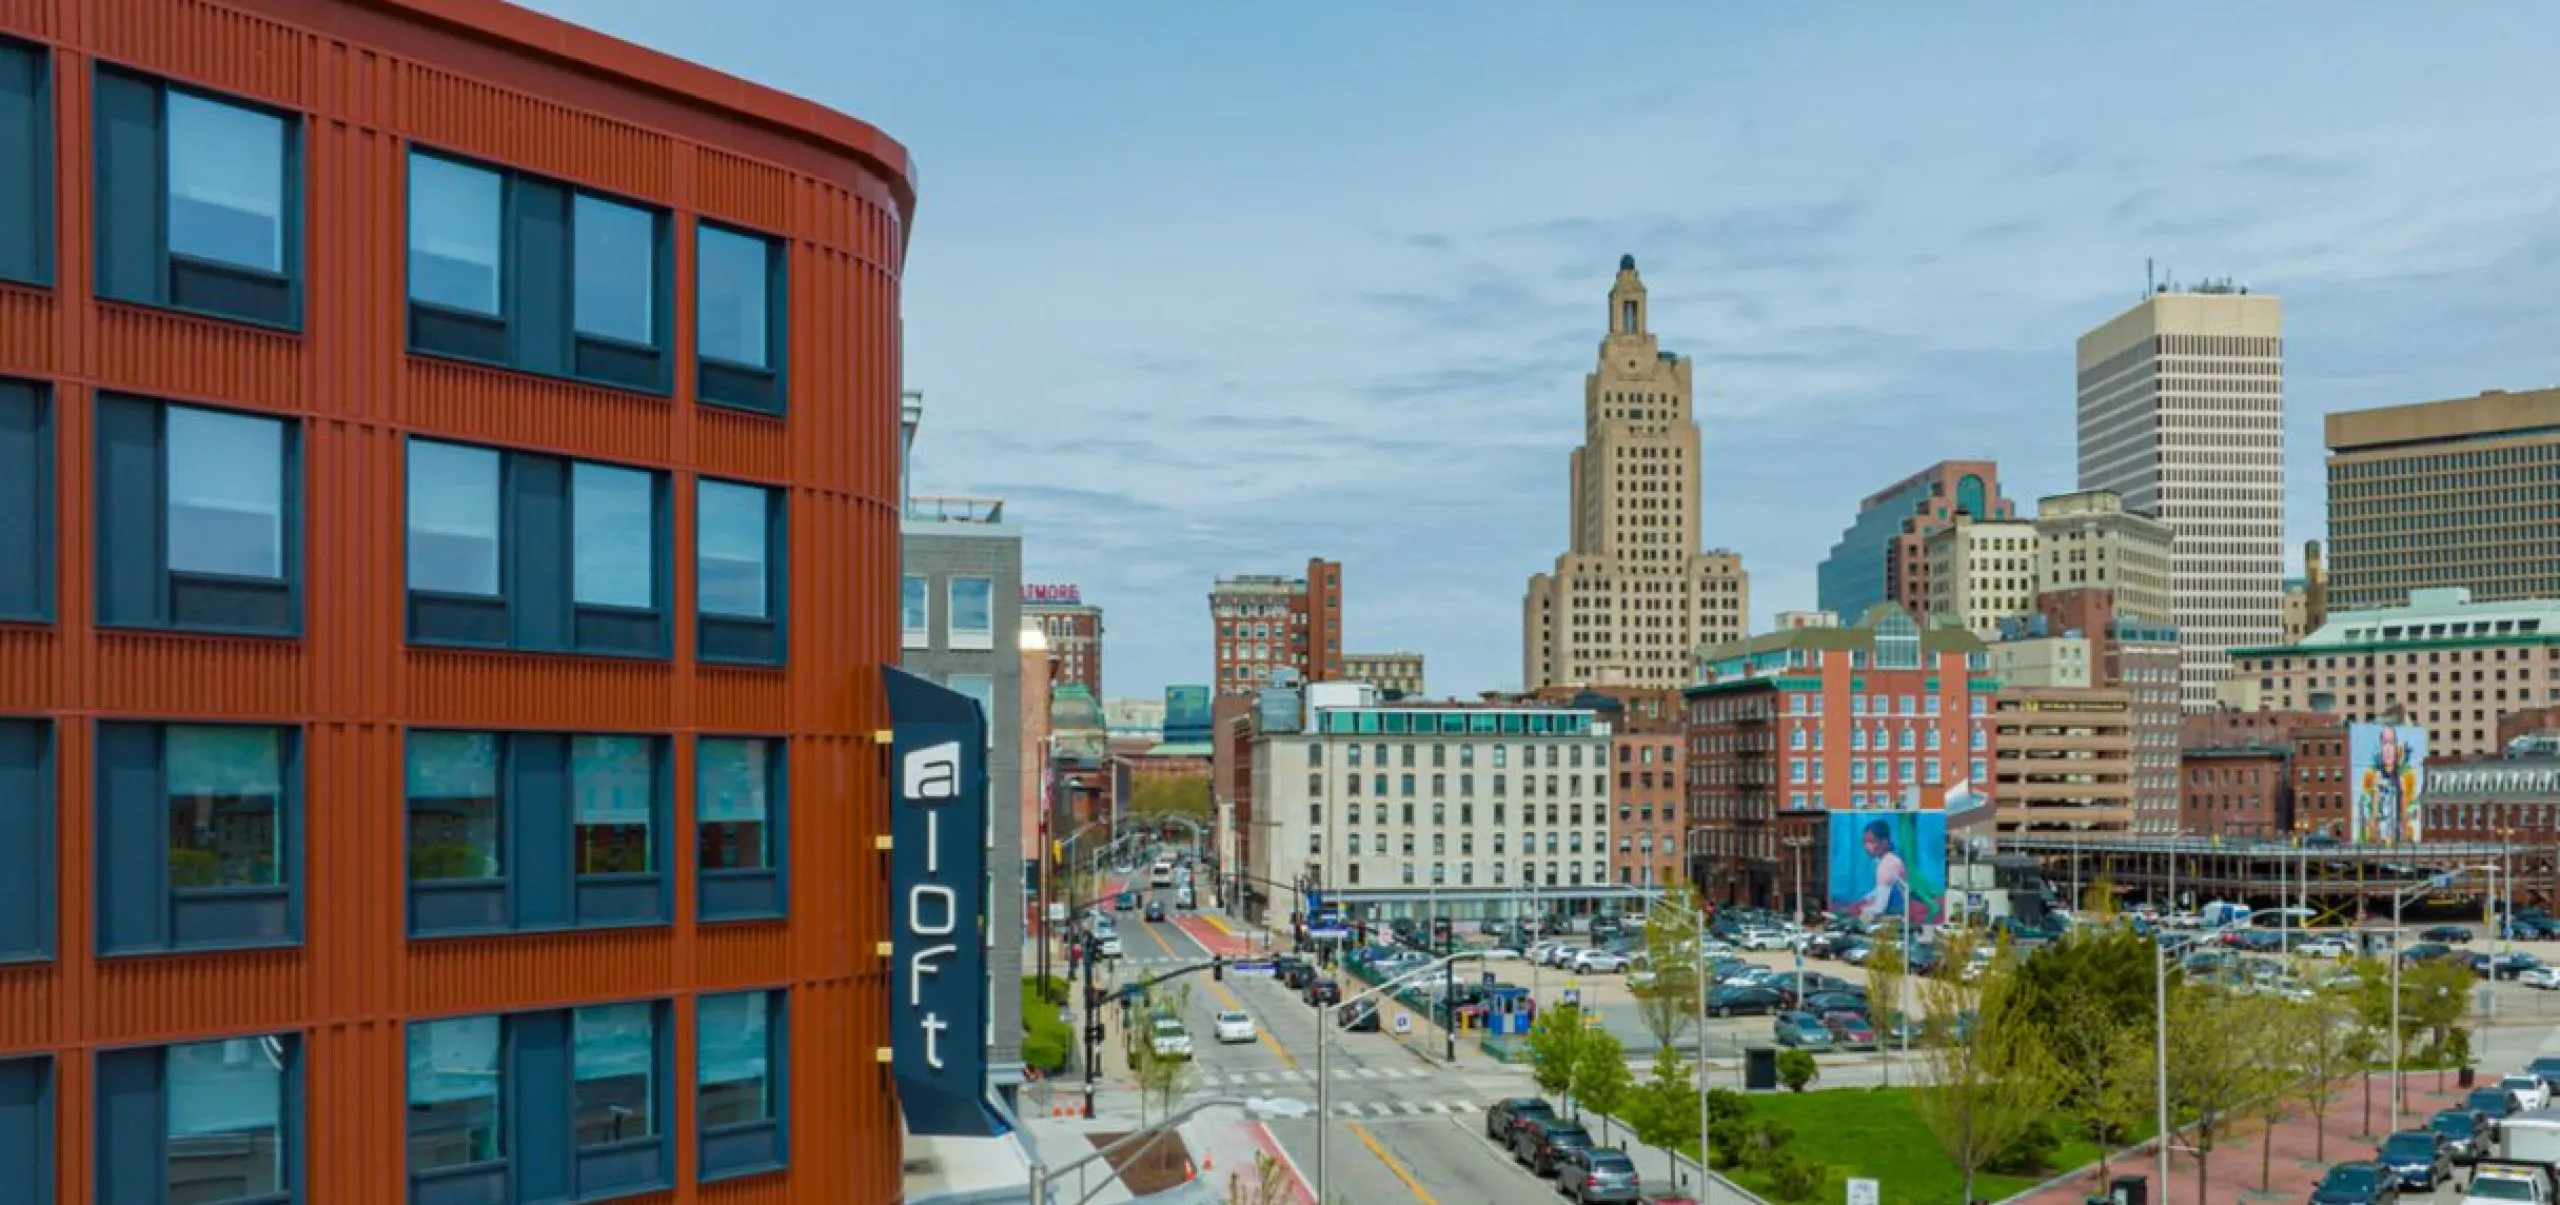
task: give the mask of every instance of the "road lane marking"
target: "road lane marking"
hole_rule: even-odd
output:
[[[1293,1055],[1278,1043],[1267,1027],[1257,1022],[1255,1027],[1257,1038],[1263,1045],[1279,1057],[1287,1067],[1294,1071],[1298,1065]],[[1250,1011],[1220,982],[1213,978],[1209,982],[1212,991],[1227,1008],[1237,1011]],[[1145,931],[1171,956],[1180,957],[1156,926],[1149,925]],[[1318,1025],[1323,1023],[1322,1013],[1319,1009]]]
[[[1356,1122],[1346,1122],[1343,1128],[1347,1130],[1371,1152],[1398,1180],[1404,1184],[1421,1205],[1438,1205],[1436,1200],[1401,1163],[1391,1155],[1366,1127]]]

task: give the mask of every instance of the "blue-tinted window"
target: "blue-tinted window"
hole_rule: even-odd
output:
[[[54,1108],[52,1086],[52,1059],[45,1057],[0,1058],[0,1201],[48,1202],[53,1199]]]
[[[291,635],[299,627],[297,427],[289,423],[256,416],[105,396],[98,405],[98,618],[108,624]]]
[[[700,871],[698,914],[703,919],[780,916],[786,909],[778,863],[783,812],[783,743],[777,740],[703,737],[696,744],[697,865]]]
[[[203,1203],[268,1200],[290,1191],[285,1043],[281,1037],[250,1037],[174,1046],[166,1051],[166,1098],[168,1201]]]
[[[923,647],[930,637],[930,586],[926,577],[919,575],[905,575],[902,580],[902,630],[906,647]]]
[[[293,731],[273,727],[107,723],[98,726],[99,949],[109,954],[181,949],[291,944],[299,940],[299,772]]]
[[[638,344],[654,343],[654,322],[656,218],[650,211],[580,193],[572,204],[574,325],[578,333]]]
[[[607,1147],[655,1135],[659,1120],[654,1109],[657,1041],[654,1006],[644,1003],[588,1007],[573,1012],[574,1092],[577,1143],[581,1151]]]
[[[493,734],[413,731],[406,736],[407,841],[410,873],[414,883],[490,883],[504,878],[507,869],[500,738]]]
[[[665,922],[668,794],[664,780],[664,741],[658,738],[527,733],[500,734],[412,730],[406,737],[410,931],[415,936]]]
[[[54,455],[51,410],[44,389],[29,383],[0,379],[0,619],[43,621],[51,618],[54,608]],[[0,61],[5,61],[8,47],[0,43]]]
[[[413,1177],[453,1169],[466,1169],[501,1163],[507,1155],[503,1102],[508,1089],[502,1052],[502,1019],[495,1016],[469,1016],[409,1024],[407,1039],[407,1145],[409,1169]]]
[[[644,737],[582,736],[572,738],[571,750],[576,832],[576,870],[581,876],[647,874],[655,869],[653,829],[658,796],[652,742]]]
[[[410,1024],[408,1034],[409,1177],[411,1205],[489,1205],[496,1202],[591,1200],[666,1185],[669,1162],[665,1131],[668,1118],[664,1005],[642,1002],[568,1010],[451,1018]]]
[[[50,284],[52,274],[52,117],[47,53],[40,48],[0,38],[0,278],[39,285]]]
[[[781,1166],[785,1161],[782,1136],[784,1045],[784,993],[757,991],[700,996],[697,1013],[697,1125],[700,1135],[702,1176],[707,1179]]]
[[[476,596],[498,596],[501,582],[501,455],[494,450],[415,439],[409,443],[407,494],[407,560],[410,589]]]
[[[174,405],[168,408],[166,426],[168,477],[166,486],[168,562],[171,571],[280,581],[285,575],[286,491],[286,426],[278,421]]]
[[[409,157],[409,297],[414,301],[490,317],[501,315],[504,254],[504,179],[499,173],[414,151]]]
[[[648,609],[655,601],[654,555],[657,535],[654,513],[655,482],[648,472],[578,461],[572,472],[574,599],[579,604]]]
[[[968,697],[977,702],[986,725],[987,742],[992,748],[996,710],[993,677],[981,674],[950,674],[945,684],[951,689]],[[1404,775],[1405,794],[1411,794],[1413,775]]]
[[[565,652],[662,657],[668,655],[667,600],[672,580],[661,564],[667,526],[663,474],[615,466],[414,440],[410,444],[408,500],[409,630],[412,641]]]
[[[273,115],[172,90],[167,99],[168,145],[168,240],[171,253],[280,275],[286,268],[286,233],[290,214],[286,192],[288,131],[284,121]]]
[[[993,647],[994,620],[993,582],[990,578],[954,576],[949,582],[948,647],[955,649],[988,649]]]
[[[787,353],[784,252],[779,241],[705,223],[697,224],[697,394],[703,402],[773,412],[783,410],[785,394],[783,368]]]
[[[783,659],[782,596],[782,492],[705,478],[697,482],[696,569],[700,658],[716,661],[778,663]]]
[[[103,296],[278,326],[298,325],[299,116],[214,97],[120,71],[102,69],[96,77],[96,245],[98,290]]]
[[[54,875],[58,826],[52,776],[51,726],[36,720],[0,719],[0,962],[47,957],[54,948]]]

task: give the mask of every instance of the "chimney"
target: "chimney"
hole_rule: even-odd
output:
[[[911,483],[911,467],[913,443],[923,414],[923,393],[919,391],[905,391],[902,395],[902,435],[899,484],[901,495],[901,516],[905,515],[911,507],[912,492]]]

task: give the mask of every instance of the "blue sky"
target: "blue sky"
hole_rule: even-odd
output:
[[[1941,458],[1994,456],[2019,501],[2072,487],[2072,341],[2141,294],[2146,256],[2186,279],[2227,274],[2287,300],[2290,538],[2322,534],[2321,413],[2560,382],[2560,87],[2548,67],[2560,6],[2161,3],[2134,7],[2021,3],[1222,4],[537,0],[535,7],[823,102],[874,122],[912,148],[922,191],[906,285],[909,384],[928,393],[918,490],[1007,496],[1033,580],[1075,581],[1108,610],[1107,692],[1139,695],[1208,674],[1207,587],[1219,572],[1292,572],[1314,553],[1344,560],[1350,647],[1425,651],[1438,693],[1516,686],[1521,586],[1564,542],[1566,461],[1617,255],[1637,255],[1666,345],[1697,358],[1708,540],[1745,553],[1757,618],[1813,604],[1813,569],[1865,493]]]

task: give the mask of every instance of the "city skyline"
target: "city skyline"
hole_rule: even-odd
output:
[[[812,16],[766,0],[699,10],[658,3],[538,0],[536,7],[862,113],[903,131],[934,194],[914,233],[906,384],[931,397],[944,440],[919,461],[940,489],[1007,496],[1033,579],[1077,581],[1115,617],[1109,693],[1136,696],[1208,678],[1211,649],[1191,609],[1219,573],[1283,572],[1317,554],[1345,562],[1349,643],[1425,651],[1442,694],[1518,684],[1512,641],[1449,642],[1447,631],[1516,631],[1517,583],[1563,543],[1562,495],[1599,300],[1620,253],[1645,264],[1667,344],[1697,358],[1706,543],[1736,547],[1753,570],[1753,629],[1814,601],[1813,568],[1864,494],[1942,458],[1993,458],[2019,498],[2071,489],[2072,340],[2140,297],[2146,258],[2186,280],[2232,275],[2288,304],[2288,554],[2324,530],[2322,414],[2552,382],[2538,283],[2560,251],[2543,222],[2560,190],[2507,148],[2548,143],[2560,119],[2532,103],[2533,49],[2560,31],[2560,12],[2364,12],[2352,27],[2303,19],[2307,5],[2172,10],[2137,28],[2095,12],[2046,11],[2026,27],[2007,9],[1692,12],[1637,4],[1603,25],[1546,13],[1468,23],[1193,12],[1132,37],[1026,4]],[[2142,87],[2166,73],[2251,80],[2258,106],[2236,112],[2218,90]],[[958,61],[1013,82],[1001,91],[931,83]],[[1628,59],[1629,22],[1695,54]],[[2426,83],[2459,64],[2464,90]]]

